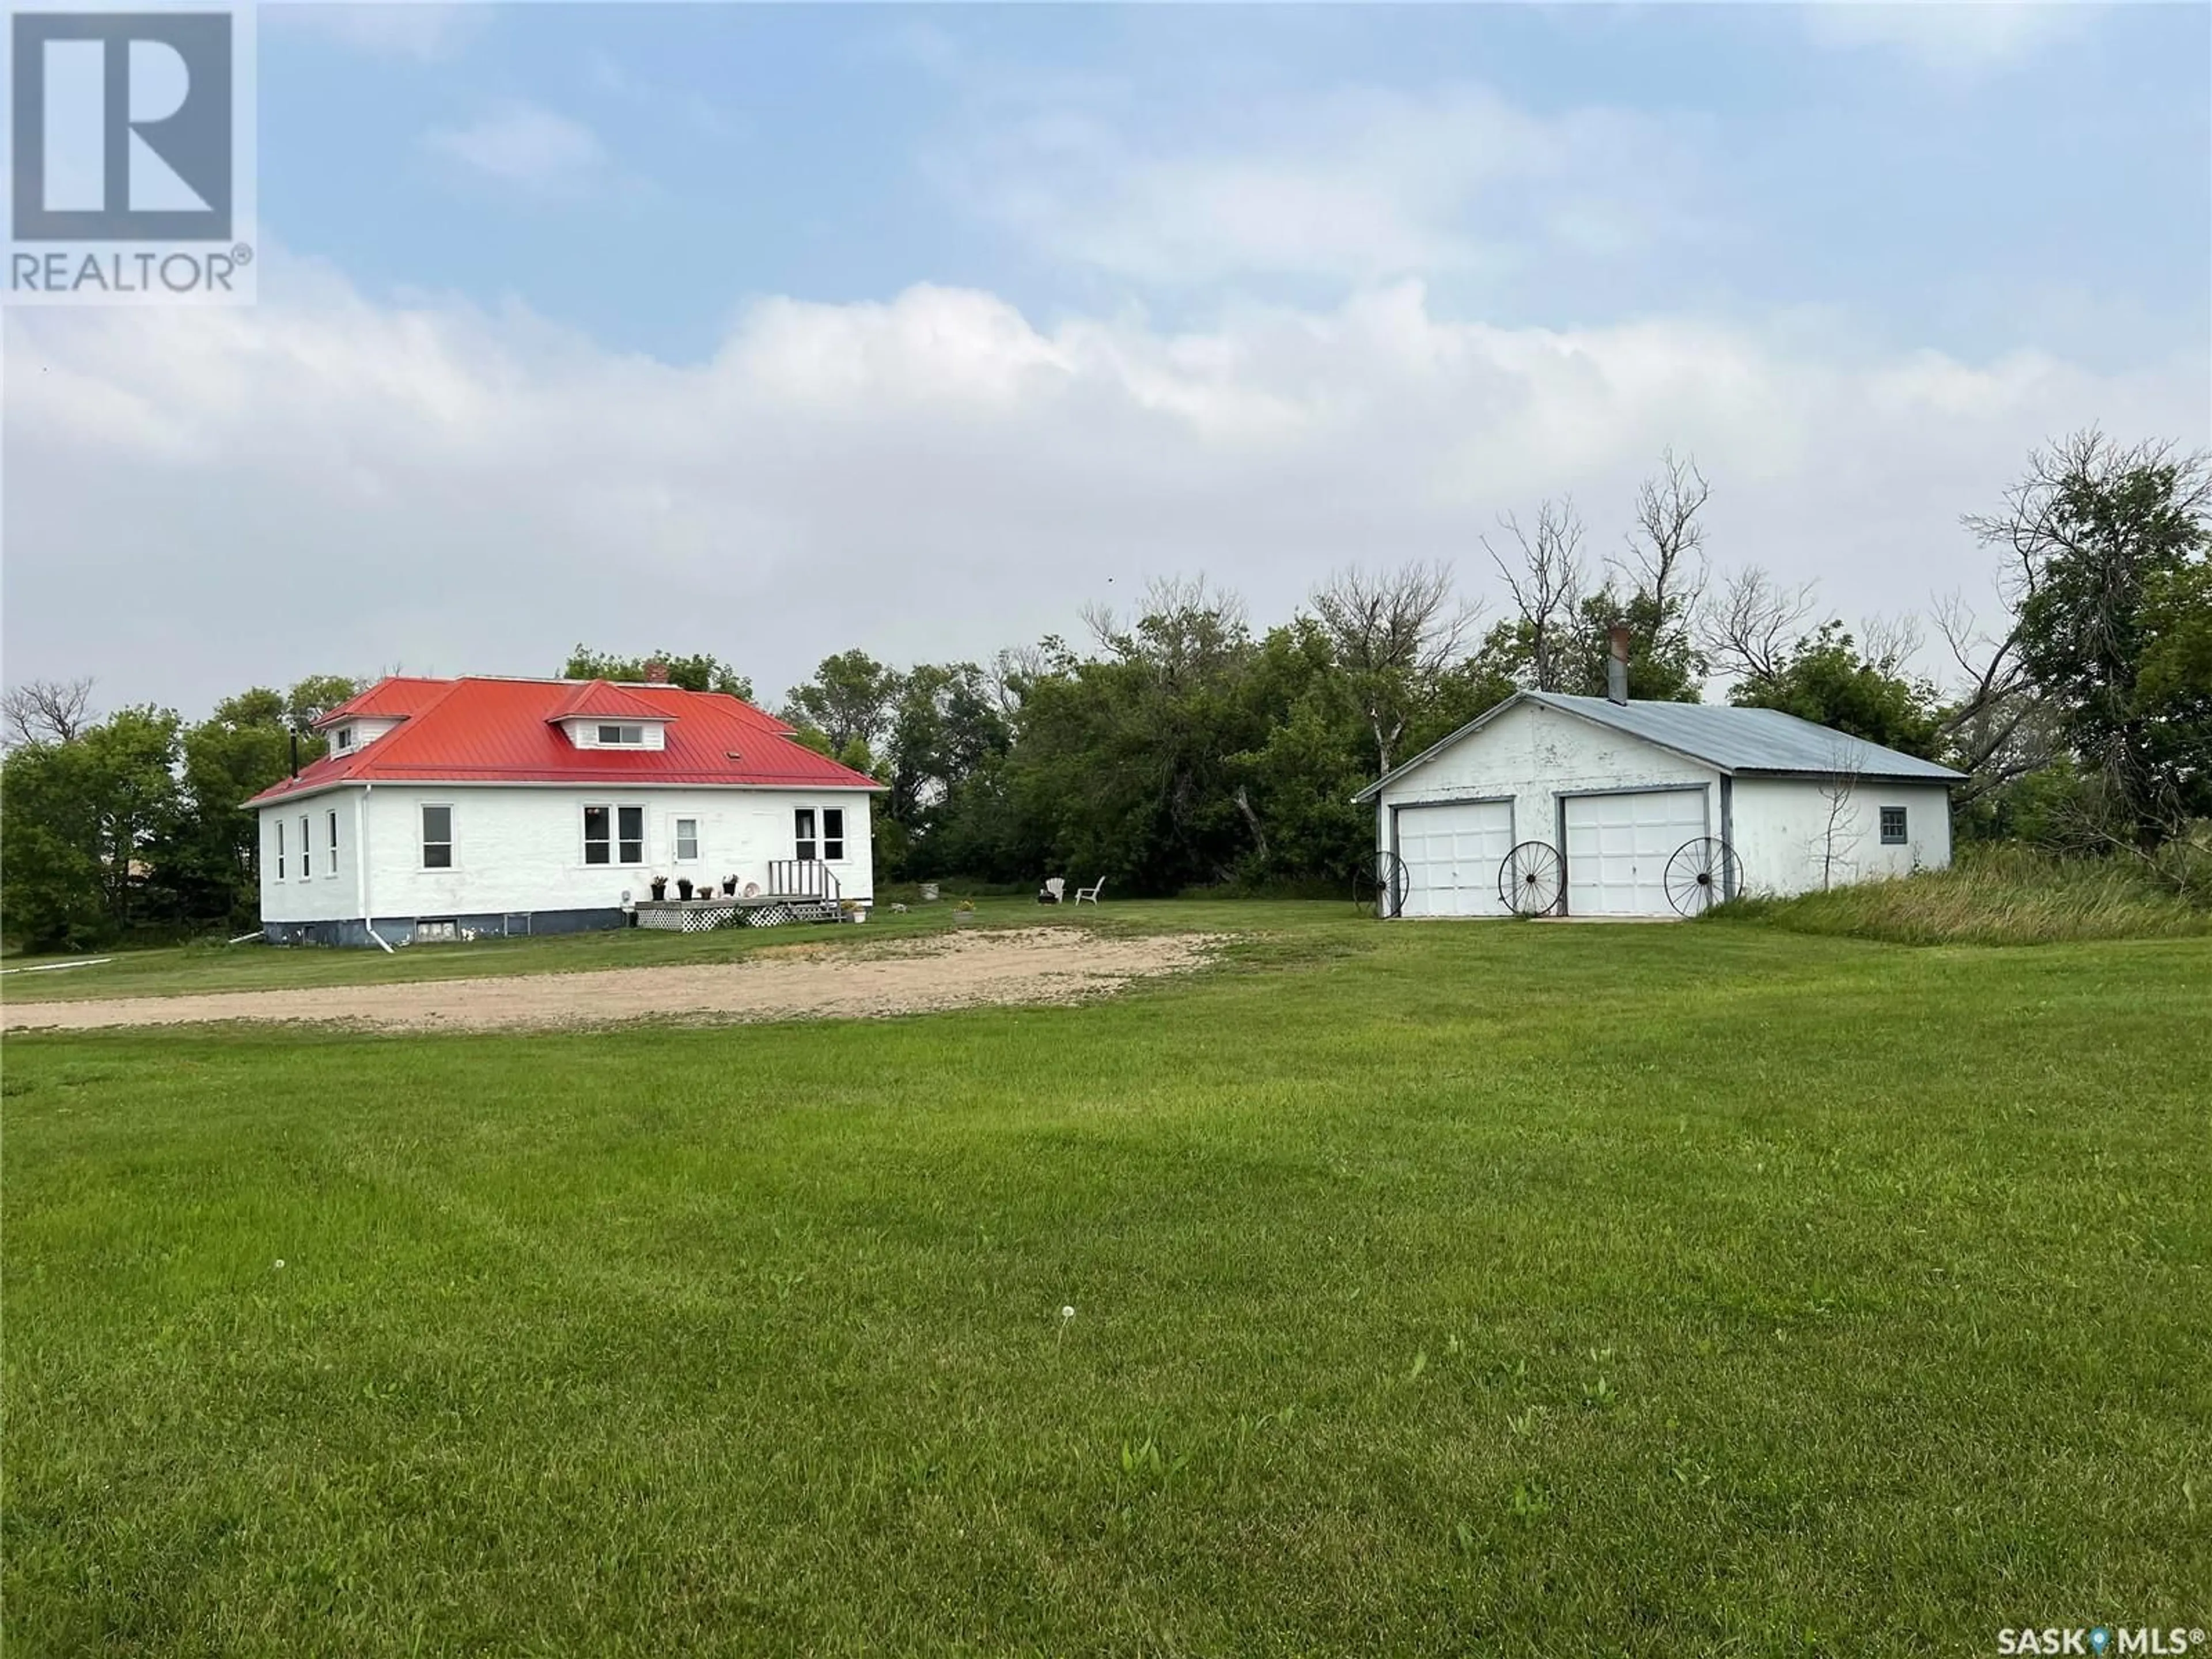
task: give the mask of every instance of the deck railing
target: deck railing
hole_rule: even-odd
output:
[[[841,887],[834,871],[826,864],[818,860],[769,860],[767,892],[776,896],[817,899],[834,903],[840,900]]]

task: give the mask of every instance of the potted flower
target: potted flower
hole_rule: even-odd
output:
[[[665,875],[656,874],[651,878],[649,885],[653,900],[656,902],[661,902],[665,900],[668,880]]]
[[[972,924],[975,919],[975,907],[972,898],[963,898],[959,902],[953,914],[955,924],[964,925]]]
[[[689,878],[678,878],[677,883],[679,898],[684,901],[691,900],[694,884]]]
[[[721,892],[725,897],[734,896],[737,890],[738,878],[733,873],[724,878],[721,884]]]

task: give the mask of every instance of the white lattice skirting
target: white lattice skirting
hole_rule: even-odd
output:
[[[789,923],[832,921],[841,919],[840,907],[830,901],[802,899],[793,901],[778,900],[745,904],[738,902],[641,904],[637,909],[638,926],[644,928],[696,933],[729,926],[770,927]]]
[[[708,931],[730,924],[740,909],[736,904],[707,906],[687,906],[682,908],[641,908],[638,913],[639,925],[643,927],[690,933]]]

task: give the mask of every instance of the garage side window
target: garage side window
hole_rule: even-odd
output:
[[[1907,842],[1907,809],[1902,806],[1882,806],[1880,811],[1880,840],[1883,845],[1902,845]]]
[[[426,805],[422,808],[422,863],[424,869],[451,869],[453,861],[453,809],[449,805]]]

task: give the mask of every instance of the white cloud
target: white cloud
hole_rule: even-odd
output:
[[[927,163],[937,180],[962,204],[1013,229],[1057,258],[1147,282],[1202,283],[1251,273],[1316,276],[1364,283],[1413,273],[1497,275],[1550,249],[1586,257],[1616,257],[1693,227],[1686,205],[1696,170],[1692,143],[1680,123],[1599,108],[1534,116],[1479,87],[1455,86],[1429,95],[1369,88],[1287,99],[1238,100],[1214,132],[1150,138],[1143,114],[1075,95],[937,154]]]
[[[894,659],[973,654],[1073,625],[1082,601],[1127,593],[1153,573],[1204,571],[1278,617],[1335,564],[1434,556],[1455,561],[1471,588],[1492,585],[1477,540],[1499,511],[1573,491],[1601,547],[1613,544],[1634,483],[1666,444],[1693,452],[1714,481],[1711,550],[1723,564],[1760,562],[1791,579],[1817,576],[1844,613],[1905,609],[1989,570],[1955,515],[1990,503],[2034,442],[2094,418],[2117,432],[2204,441],[2200,364],[2171,362],[2105,377],[2034,352],[1983,362],[1870,356],[1820,331],[1664,317],[1592,330],[1504,329],[1439,318],[1417,284],[1371,289],[1334,309],[1238,308],[1200,331],[1164,332],[1134,317],[1073,317],[1045,328],[988,293],[918,287],[884,304],[757,303],[709,360],[679,365],[615,352],[520,313],[374,304],[332,277],[271,258],[259,308],[218,312],[16,312],[8,315],[6,639],[9,676],[97,673],[105,695],[204,706],[227,689],[326,668],[550,672],[575,641],[719,650],[776,695],[828,652],[857,643]]]
[[[351,3],[345,0],[279,0],[259,9],[261,26],[317,34],[366,54],[436,61],[455,56],[485,24],[490,9],[482,4],[448,4],[438,0],[378,0],[378,3]]]
[[[540,196],[563,196],[583,192],[606,180],[609,158],[597,135],[585,125],[535,105],[517,101],[501,106],[465,127],[434,130],[425,137],[426,147],[483,180]]]
[[[2087,3],[2014,3],[2012,0],[1907,0],[1904,4],[1868,0],[1831,0],[1808,6],[1804,14],[1809,35],[1818,44],[1836,47],[1889,50],[1941,75],[1974,76],[2013,66],[2087,29],[2096,6]]]
[[[730,139],[744,130],[744,124],[730,108],[690,88],[640,75],[615,57],[603,53],[592,58],[591,80],[598,91],[639,108],[673,115],[702,137],[719,141]]]

